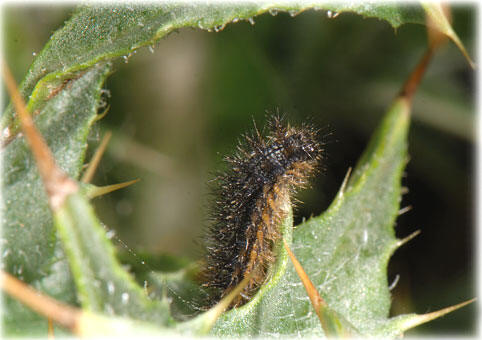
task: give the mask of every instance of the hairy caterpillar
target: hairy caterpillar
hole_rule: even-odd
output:
[[[249,282],[240,295],[232,302],[230,307],[240,306],[247,302],[267,279],[268,268],[275,260],[272,247],[280,238],[279,225],[287,213],[286,208],[296,190],[305,186],[308,178],[316,169],[322,154],[321,144],[316,140],[317,132],[311,125],[304,125],[300,128],[292,127],[279,117],[275,116],[268,121],[268,135],[264,138],[256,128],[253,134],[244,136],[245,141],[238,144],[238,151],[234,156],[225,158],[229,169],[215,179],[216,185],[213,191],[216,198],[211,218],[212,222],[206,234],[206,251],[201,278],[203,285],[211,291],[209,306],[215,304],[240,283],[246,275],[250,275]]]

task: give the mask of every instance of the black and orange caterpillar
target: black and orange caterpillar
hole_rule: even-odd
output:
[[[291,197],[297,189],[306,187],[308,177],[315,171],[322,155],[321,145],[317,140],[318,131],[310,125],[304,125],[300,128],[292,127],[279,117],[275,116],[268,121],[268,135],[264,138],[256,128],[253,134],[244,136],[245,141],[238,144],[238,151],[234,156],[224,158],[228,166],[227,172],[218,176],[215,180],[216,184],[213,193],[216,198],[213,211],[211,215],[212,223],[208,229],[205,242],[206,248],[203,269],[201,273],[202,284],[211,291],[209,306],[215,304],[240,283],[246,275],[250,275],[249,282],[240,295],[233,300],[230,307],[240,306],[247,302],[267,279],[268,268],[275,262],[273,246],[281,237],[279,227],[289,208]]]

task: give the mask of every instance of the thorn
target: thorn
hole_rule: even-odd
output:
[[[352,337],[359,334],[359,331],[342,316],[335,311],[329,308],[325,301],[321,297],[299,262],[291,251],[285,240],[283,239],[284,246],[294,266],[296,271],[302,282],[318,317],[325,335],[329,338],[334,337]]]
[[[2,288],[9,295],[38,313],[48,318],[50,318],[67,329],[74,330],[82,313],[80,310],[65,304],[39,292],[28,285],[9,274],[3,271],[0,271],[0,280]]]
[[[397,248],[405,244],[421,233],[421,230],[416,230],[416,231],[412,233],[406,237],[402,239],[399,239],[396,243]]]
[[[408,194],[409,192],[409,188],[407,187],[401,187],[400,194],[403,195]]]
[[[352,171],[352,169],[350,166],[347,171],[341,186],[339,192],[340,192],[340,196],[344,194],[348,181]]]
[[[442,19],[448,24],[452,25],[452,20],[450,10],[448,6],[440,4],[431,4],[430,8],[426,8],[426,26],[428,38],[428,44],[434,48],[438,48],[444,44],[445,44],[449,36],[445,34],[438,23],[441,20],[436,20],[437,16],[434,16],[434,13],[438,14],[438,19]]]
[[[109,141],[112,136],[112,132],[111,131],[107,131],[102,140],[101,143],[95,152],[91,160],[87,169],[84,173],[82,177],[81,182],[85,183],[89,183],[92,179],[95,173],[97,167],[106,148]]]
[[[252,275],[250,274],[245,276],[243,280],[226,296],[217,304],[212,308],[205,313],[206,320],[203,325],[202,329],[200,331],[201,336],[208,333],[214,325],[216,321],[224,311],[228,308],[231,303],[242,291],[246,287],[250,280]]]
[[[393,281],[389,286],[389,288],[388,286],[389,291],[392,291],[397,285],[399,281],[400,277],[399,273],[398,275],[397,273]]]
[[[422,6],[424,7],[427,19],[426,24],[428,32],[429,42],[431,48],[436,49],[440,47],[445,40],[445,36],[449,37],[455,44],[463,54],[472,69],[476,69],[476,65],[469,55],[467,51],[457,35],[454,31],[451,24],[451,17],[450,8],[446,5],[436,2],[422,2]]]
[[[399,216],[406,213],[411,210],[412,210],[413,207],[410,205],[407,206],[399,210],[398,213]]]
[[[477,300],[474,298],[467,301],[448,307],[442,309],[434,312],[423,314],[417,314],[413,317],[403,321],[400,327],[403,332],[414,327],[430,321],[441,317],[451,312],[461,308]]]
[[[302,266],[296,258],[289,247],[283,238],[284,246],[294,266],[296,271],[302,282],[313,306],[325,330],[324,321],[319,313],[320,308],[326,308],[326,303],[319,294],[315,287],[304,270]]]
[[[3,76],[9,93],[15,108],[17,116],[20,121],[22,130],[33,154],[48,196],[50,206],[54,212],[63,204],[68,195],[77,192],[78,188],[77,183],[68,177],[57,165],[54,158],[43,137],[36,128],[32,118],[25,105],[23,98],[18,90],[14,79],[7,65],[2,61]]]
[[[88,190],[86,196],[87,194],[88,199],[90,199],[107,194],[108,193],[124,188],[133,184],[139,181],[141,179],[135,179],[133,180],[116,184],[99,187],[95,187],[91,189]]]

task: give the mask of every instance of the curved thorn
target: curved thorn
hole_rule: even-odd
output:
[[[200,334],[207,334],[212,328],[217,320],[221,315],[229,306],[234,299],[239,295],[249,282],[251,278],[251,274],[245,277],[234,289],[217,304],[212,308],[205,314],[206,318],[203,326],[201,330],[200,329]]]
[[[391,284],[390,284],[388,288],[390,292],[391,291],[397,286],[397,285],[399,281],[400,277],[399,273],[398,275],[397,273],[394,279]]]

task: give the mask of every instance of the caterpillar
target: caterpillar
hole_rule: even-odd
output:
[[[291,126],[278,116],[274,116],[269,119],[267,136],[263,137],[256,127],[253,133],[244,135],[244,141],[239,142],[236,155],[225,157],[227,171],[217,176],[212,191],[215,197],[214,206],[210,216],[211,223],[205,237],[205,254],[200,277],[204,285],[210,292],[208,306],[212,306],[224,297],[241,282],[246,275],[250,276],[249,282],[238,296],[231,303],[230,308],[241,306],[250,300],[262,284],[268,280],[268,270],[275,260],[273,246],[281,237],[279,226],[282,220],[286,217],[291,198],[297,189],[305,187],[308,179],[316,169],[323,152],[321,145],[317,140],[318,131],[309,124],[305,124],[299,128]]]

